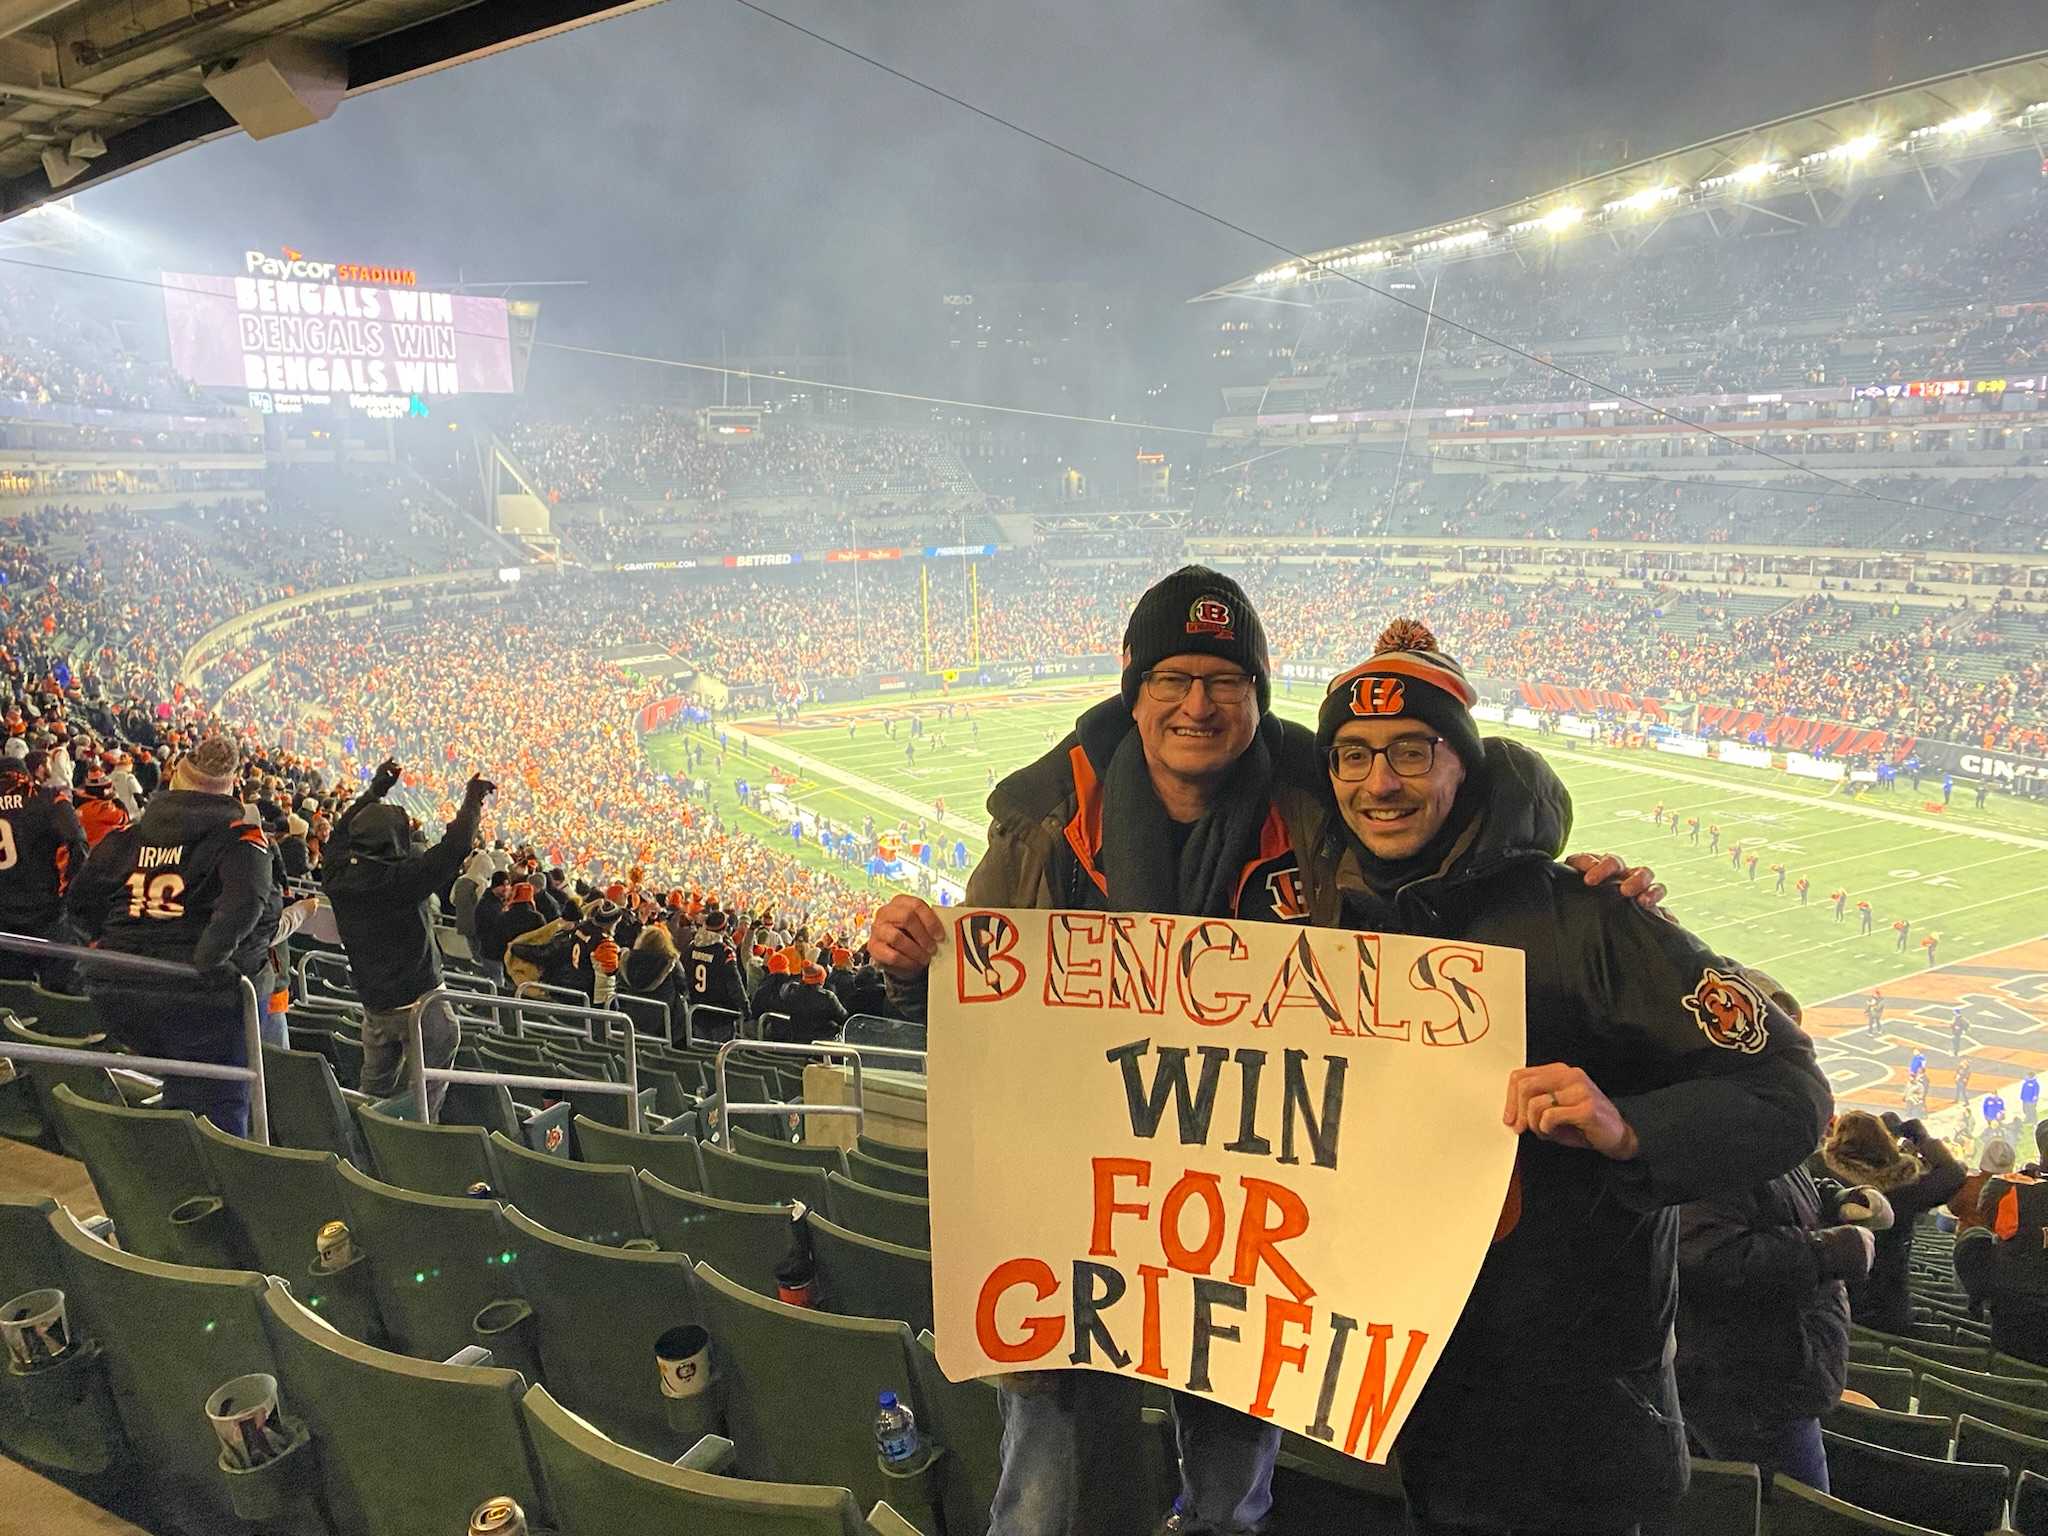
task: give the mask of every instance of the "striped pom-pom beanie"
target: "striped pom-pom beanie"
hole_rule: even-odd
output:
[[[1331,679],[1319,715],[1317,737],[1318,749],[1327,754],[1341,725],[1348,720],[1404,717],[1418,719],[1431,726],[1449,744],[1469,771],[1479,768],[1483,754],[1477,723],[1470,711],[1478,696],[1457,661],[1441,651],[1433,633],[1419,621],[1397,618],[1381,633],[1373,657]]]

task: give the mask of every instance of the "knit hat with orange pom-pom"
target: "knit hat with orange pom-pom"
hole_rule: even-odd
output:
[[[1478,767],[1484,758],[1477,723],[1470,710],[1478,696],[1456,660],[1441,651],[1433,633],[1422,622],[1397,618],[1382,632],[1372,658],[1332,678],[1319,713],[1317,745],[1327,755],[1339,728],[1348,720],[1411,717],[1432,726],[1469,769]]]

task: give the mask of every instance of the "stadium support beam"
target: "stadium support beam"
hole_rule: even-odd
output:
[[[353,97],[607,19],[654,6],[663,0],[491,0],[396,30],[347,48],[347,95]],[[10,219],[42,204],[237,131],[237,122],[220,103],[204,96],[106,137],[106,153],[90,161],[87,170],[57,191],[40,171],[0,180],[0,220]]]

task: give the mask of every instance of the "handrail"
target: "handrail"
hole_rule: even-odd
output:
[[[248,1066],[31,1045],[9,1041],[0,1044],[0,1055],[9,1059],[46,1062],[50,1064],[109,1068],[111,1062],[160,1077],[187,1077],[250,1083],[250,1140],[268,1146],[270,1138],[263,1056],[262,1017],[254,985],[245,977],[238,977]],[[0,930],[0,951],[65,960],[100,970],[188,983],[202,979],[202,973],[193,965],[86,947]]]
[[[415,1108],[423,1124],[431,1121],[427,1100],[428,1078],[441,1081],[505,1082],[509,1085],[536,1087],[549,1086],[537,1080],[525,1081],[506,1074],[464,1072],[449,1068],[426,1068],[421,1017],[426,1004],[439,998],[454,1003],[521,1004],[547,1008],[556,1014],[608,1020],[625,1017],[609,1010],[459,992],[443,984],[423,996],[410,1010],[409,1028],[414,1060],[419,1066],[414,1083]],[[626,1084],[608,1084],[592,1080],[555,1079],[555,1085],[563,1090],[609,1091],[621,1088],[628,1090],[628,1130],[641,1130],[638,1075],[638,1034],[627,1019],[625,1033]]]
[[[924,1062],[928,1053],[904,1048],[850,1045],[843,1042],[802,1043],[736,1039],[721,1044],[715,1063],[715,1092],[722,1112],[719,1138],[729,1149],[732,1118],[735,1114],[797,1114],[850,1115],[856,1117],[856,1135],[865,1127],[864,1083],[864,1056],[909,1058]],[[852,1062],[853,1104],[846,1105],[731,1104],[727,1092],[727,1063],[735,1049],[781,1054],[829,1058],[850,1057]]]

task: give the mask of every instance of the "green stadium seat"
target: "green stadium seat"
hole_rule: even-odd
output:
[[[731,1151],[755,1159],[842,1173],[846,1172],[846,1154],[842,1149],[816,1144],[799,1143],[762,1135],[735,1125],[731,1133]]]
[[[1918,1373],[1923,1380],[1928,1376],[1934,1376],[1951,1385],[2033,1409],[2048,1410],[2048,1380],[2007,1376],[1949,1365],[1931,1364]]]
[[[627,1166],[579,1163],[538,1153],[495,1133],[488,1138],[495,1173],[492,1182],[499,1198],[554,1232],[584,1241],[614,1247],[649,1236],[634,1171]]]
[[[825,1309],[839,1314],[903,1321],[916,1332],[933,1327],[931,1254],[877,1239],[836,1225],[814,1210],[807,1216]]]
[[[649,1172],[672,1186],[695,1192],[703,1190],[703,1171],[697,1140],[692,1136],[669,1133],[657,1134],[634,1132],[578,1116],[574,1123],[575,1140],[581,1157],[587,1162],[627,1166]]]
[[[65,1286],[61,1248],[51,1222],[59,1213],[58,1204],[47,1196],[0,1192],[0,1304],[34,1290]],[[17,1460],[104,1471],[105,1461],[88,1457],[89,1447],[67,1443],[67,1426],[47,1423],[10,1389],[13,1384],[0,1378],[0,1452]]]
[[[793,1306],[758,1295],[701,1262],[697,1266],[700,1304],[720,1369],[727,1419],[742,1474],[750,1478],[850,1488],[862,1507],[891,1496],[891,1480],[878,1465],[872,1427],[879,1393],[894,1390],[926,1424],[933,1418],[913,1376],[913,1337],[901,1322],[842,1317]]]
[[[10,1064],[0,1068],[0,1138],[36,1146],[53,1152],[60,1150],[55,1128],[42,1113],[38,1098],[28,1077]]]
[[[338,1166],[354,1246],[367,1262],[371,1288],[389,1347],[410,1355],[439,1361],[480,1340],[473,1326],[478,1314],[493,1303],[519,1296],[502,1260],[505,1248],[496,1202],[416,1193],[379,1182],[344,1163]]]
[[[2023,1536],[2048,1536],[2048,1478],[2029,1469],[2019,1473],[2012,1501],[2012,1527]]]
[[[524,1406],[531,1439],[561,1536],[620,1536],[624,1533],[699,1532],[721,1536],[864,1536],[868,1529],[847,1489],[737,1479],[672,1465],[615,1444],[535,1385],[526,1395]]]
[[[706,1192],[724,1199],[753,1204],[787,1204],[801,1200],[809,1208],[824,1204],[827,1174],[821,1170],[746,1156],[708,1142],[699,1145],[703,1163]]]
[[[277,1363],[281,1397],[290,1412],[306,1421],[317,1447],[324,1499],[336,1536],[409,1536],[466,1529],[472,1511],[491,1496],[510,1495],[537,1525],[549,1520],[518,1406],[526,1384],[516,1370],[454,1366],[394,1354],[354,1341],[327,1327],[274,1282],[262,1293],[262,1310]]]
[[[26,1011],[22,1016],[25,1023],[32,1016],[34,1030],[41,1035],[60,1037],[75,1041],[102,1034],[104,1027],[97,1010],[89,998],[51,991],[32,983],[28,995]]]
[[[929,1196],[929,1175],[923,1171],[869,1157],[856,1150],[847,1154],[847,1176],[856,1182],[889,1192],[924,1198]]]
[[[365,1265],[331,1274],[318,1267],[318,1232],[328,1221],[347,1221],[346,1199],[335,1154],[265,1146],[228,1135],[201,1119],[195,1123],[211,1183],[223,1199],[240,1248],[257,1270],[287,1279],[296,1295],[332,1325],[352,1337],[378,1343],[382,1332]]]
[[[1965,1414],[2021,1433],[2048,1439],[2048,1411],[2034,1409],[1957,1386],[1937,1376],[1927,1375],[1920,1379],[1917,1399],[1919,1410],[1924,1415],[1937,1415],[1953,1421]]]
[[[1761,1513],[1761,1482],[1758,1468],[1754,1464],[1725,1462],[1693,1457],[1689,1485],[1675,1510],[1663,1519],[1644,1523],[1644,1536],[1757,1536]]]
[[[1822,1418],[1823,1427],[1843,1435],[1917,1455],[1935,1457],[1947,1455],[1954,1431],[1953,1417],[1869,1408],[1841,1401]]]
[[[623,1445],[668,1459],[690,1448],[677,1443],[666,1419],[654,1344],[669,1328],[699,1321],[690,1261],[685,1255],[663,1252],[630,1252],[562,1237],[511,1208],[505,1212],[510,1277],[532,1308],[542,1377],[556,1398]]]
[[[870,1159],[898,1164],[903,1167],[928,1173],[928,1154],[926,1148],[902,1146],[865,1135],[857,1135],[856,1150]]]
[[[364,1062],[364,1051],[359,1037],[337,1028],[330,1037],[335,1056],[335,1073],[337,1081],[344,1090],[359,1090]]]
[[[314,1050],[282,1048],[266,1044],[263,1048],[266,1094],[273,1144],[301,1149],[330,1152],[368,1171],[372,1164],[331,1064],[325,1056]]]
[[[211,1185],[191,1112],[133,1109],[83,1100],[64,1085],[54,1091],[54,1104],[84,1150],[86,1166],[123,1250],[170,1263],[206,1268],[241,1268],[245,1262],[222,1204]]]
[[[1985,1536],[2001,1527],[2012,1473],[2003,1465],[1969,1463],[1917,1456],[1823,1431],[1832,1494],[1840,1500],[1891,1518],[1960,1536]]]
[[[1847,1388],[1866,1394],[1879,1408],[1910,1414],[1915,1383],[1914,1373],[1903,1367],[1866,1364],[1851,1360],[1848,1365]]]
[[[1959,1365],[1969,1369],[1982,1370],[1987,1364],[1990,1351],[1987,1346],[1932,1342],[1914,1339],[1888,1349],[1891,1363],[1905,1365],[1917,1373],[1928,1363]]]
[[[478,1182],[495,1188],[488,1133],[478,1127],[424,1124],[398,1117],[372,1105],[357,1105],[357,1116],[379,1179],[388,1184],[426,1194],[461,1196]]]
[[[1818,1491],[1779,1472],[1773,1479],[1769,1524],[1770,1536],[1940,1536],[1939,1532],[1877,1514]]]
[[[49,1219],[59,1247],[71,1325],[98,1346],[121,1426],[134,1457],[125,1474],[146,1490],[152,1518],[184,1531],[238,1531],[226,1481],[217,1468],[220,1447],[202,1409],[214,1389],[239,1375],[277,1372],[262,1324],[260,1300],[267,1282],[254,1273],[164,1263],[113,1248],[88,1234],[61,1210]],[[286,1399],[286,1412],[296,1417],[300,1406]]]
[[[791,1212],[786,1206],[735,1202],[677,1188],[644,1170],[638,1177],[650,1225],[660,1249],[689,1255],[694,1262],[711,1263],[719,1272],[764,1295],[776,1294],[775,1269],[789,1251]]]
[[[1966,1415],[1959,1417],[1953,1455],[1958,1462],[2000,1463],[2013,1471],[2015,1483],[2020,1472],[2025,1470],[2048,1476],[2048,1439],[2027,1435]]]
[[[1880,1366],[1885,1365],[1887,1360],[1887,1346],[1880,1340],[1863,1337],[1850,1337],[1848,1358],[1851,1363]]]
[[[650,1061],[643,1053],[637,1067],[641,1089],[653,1088],[655,1113],[664,1119],[671,1119],[692,1112],[699,1101],[699,1095],[693,1092],[676,1070]]]
[[[949,1535],[984,1536],[1000,1476],[1003,1427],[998,1389],[991,1380],[971,1379],[957,1383],[947,1380],[936,1364],[934,1335],[927,1329],[920,1331],[911,1354],[912,1367],[930,1417],[919,1424],[947,1452],[938,1467],[944,1524]],[[1171,1489],[1161,1475],[1156,1498],[1146,1500],[1134,1494],[1133,1503],[1145,1508],[1164,1508],[1172,1499]],[[1141,1486],[1145,1470],[1135,1465],[1130,1470],[1134,1488]]]
[[[827,1176],[826,1211],[829,1219],[839,1226],[900,1246],[930,1251],[930,1201],[919,1197],[882,1190],[833,1174]]]
[[[2048,1379],[2048,1365],[2026,1360],[2002,1353],[1993,1353],[1987,1368],[1994,1373],[2010,1377],[2024,1377],[2036,1379]]]
[[[46,1195],[0,1190],[0,1303],[29,1291],[62,1284],[58,1277],[59,1249],[49,1221],[59,1209],[57,1202]]]
[[[64,1155],[82,1161],[84,1153],[65,1119],[55,1110],[53,1092],[61,1084],[88,1101],[125,1107],[129,1102],[111,1072],[120,1059],[117,1053],[106,1052],[107,1066],[63,1065],[13,1057],[19,1080],[25,1086],[33,1112],[46,1134],[29,1138],[50,1142]],[[4,1053],[10,1042],[64,1049],[96,1049],[103,1036],[76,1038],[48,1035],[27,1027],[12,1017],[0,1015],[0,1053]]]

